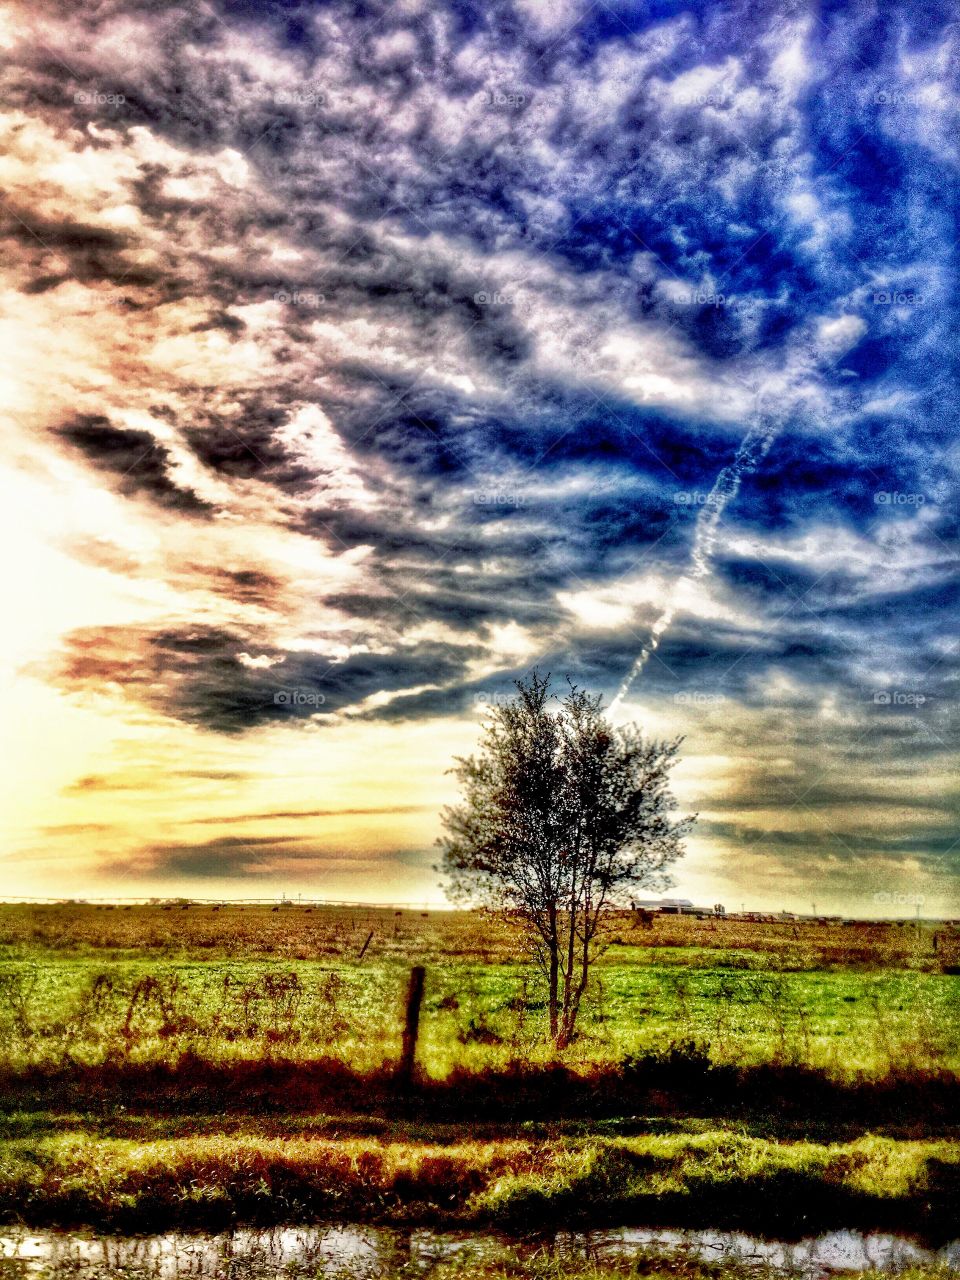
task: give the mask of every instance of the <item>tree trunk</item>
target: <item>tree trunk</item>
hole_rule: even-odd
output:
[[[563,1000],[562,1011],[564,1024],[567,1018],[572,994],[574,968],[575,964],[576,930],[577,910],[575,900],[571,899],[568,922],[568,937],[563,972]]]
[[[590,938],[584,938],[580,958],[580,981],[572,991],[569,1003],[565,1003],[563,1020],[558,1039],[558,1048],[565,1048],[572,1041],[580,1006],[589,981],[590,953]],[[573,976],[571,972],[567,977],[572,989]]]
[[[559,1000],[558,996],[559,984],[559,956],[556,942],[551,942],[550,947],[549,970],[549,1018],[551,1039],[556,1042],[558,1037],[559,1025]]]
[[[548,981],[549,985],[548,998],[550,1037],[555,1043],[558,1035],[559,1023],[559,942],[557,914],[555,905],[551,905],[549,912],[549,925],[547,943],[549,957],[548,970]]]

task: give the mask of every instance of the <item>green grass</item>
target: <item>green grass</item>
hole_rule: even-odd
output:
[[[419,1059],[429,1073],[441,1077],[456,1067],[479,1071],[520,1057],[537,1063],[553,1056],[544,1036],[543,994],[530,970],[518,964],[519,938],[505,925],[471,913],[391,911],[361,908],[11,906],[0,904],[0,1070],[57,1062],[172,1061],[185,1052],[216,1061],[337,1056],[362,1070],[372,1070],[398,1053],[400,1012],[410,964],[422,961],[429,970]],[[795,1062],[838,1073],[960,1068],[960,929],[954,925],[854,924],[661,917],[648,926],[627,912],[612,922],[612,945],[596,966],[593,998],[584,1012],[579,1040],[564,1055],[573,1063],[608,1062],[683,1041],[706,1045],[716,1062]],[[134,990],[151,979],[129,1015]]]
[[[470,915],[156,908],[130,910],[0,908],[0,1063],[7,1111],[0,1113],[0,1214],[36,1224],[89,1224],[121,1230],[345,1219],[476,1227],[639,1222],[809,1232],[816,1224],[945,1230],[960,1192],[960,1143],[953,1115],[960,1062],[960,975],[954,972],[955,932],[885,926],[829,927],[672,920],[648,930],[625,917],[622,938],[603,955],[578,1039],[558,1061],[546,1038],[543,992],[508,931]],[[404,990],[414,961],[428,966],[418,1059],[423,1076],[412,1088],[389,1069],[399,1053]],[[541,1275],[507,1256],[474,1276]],[[543,1276],[578,1277],[541,1259]]]
[[[218,1062],[280,1054],[297,1060],[333,1055],[367,1070],[397,1055],[407,966],[399,961],[338,965],[329,961],[116,960],[100,957],[46,955],[32,960],[0,962],[0,1068],[64,1061],[171,1061],[186,1051]],[[960,976],[925,971],[840,969],[783,971],[767,968],[677,966],[638,952],[624,957],[612,951],[597,970],[596,997],[585,1010],[581,1037],[566,1055],[573,1062],[610,1061],[684,1040],[705,1044],[717,1062],[796,1062],[836,1072],[884,1073],[894,1066],[960,1070]],[[421,1062],[428,1073],[441,1077],[457,1066],[478,1071],[520,1057],[537,1062],[554,1056],[545,1040],[542,992],[522,965],[443,961],[429,967],[421,1033]]]
[[[472,1138],[443,1133],[334,1133],[328,1121],[273,1124],[260,1117],[235,1124],[230,1131],[157,1136],[150,1122],[127,1121],[125,1137],[109,1136],[77,1117],[57,1129],[39,1117],[21,1118],[21,1128],[0,1139],[0,1214],[33,1223],[93,1224],[132,1231],[194,1224],[209,1229],[231,1223],[347,1219],[383,1222],[517,1228],[595,1222],[804,1227],[839,1225],[938,1226],[950,1219],[960,1187],[960,1145],[948,1139],[902,1141],[871,1135],[846,1143],[785,1142],[744,1135],[726,1128],[654,1134]]]

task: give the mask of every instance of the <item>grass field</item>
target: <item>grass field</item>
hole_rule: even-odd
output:
[[[145,907],[123,909],[82,907],[0,908],[0,1068],[65,1062],[170,1061],[185,1053],[214,1060],[337,1057],[361,1070],[375,1069],[398,1054],[403,993],[411,963],[428,966],[419,1062],[428,1074],[441,1077],[457,1066],[479,1070],[516,1060],[543,1061],[556,1056],[544,1037],[543,993],[530,967],[517,962],[517,940],[505,927],[462,913],[393,913],[360,909]],[[960,930],[946,926],[827,926],[665,918],[646,929],[626,915],[600,963],[579,1038],[564,1056],[574,1062],[609,1061],[690,1041],[721,1063],[792,1062],[838,1073],[888,1071],[897,1068],[960,1070]]]
[[[617,921],[578,1040],[559,1056],[545,1039],[543,996],[509,929],[474,915],[334,909],[165,906],[108,909],[80,906],[0,908],[0,1217],[43,1225],[85,1223],[121,1230],[352,1217],[392,1223],[494,1224],[509,1229],[561,1221],[731,1224],[798,1230],[804,1225],[894,1225],[904,1230],[947,1231],[960,1188],[960,934],[948,925],[839,925],[670,918],[647,925],[628,914]],[[408,1085],[395,1076],[404,988],[413,962],[427,966],[418,1079]]]
[[[84,1222],[120,1229],[176,1224],[215,1229],[239,1220],[258,1223],[336,1219],[533,1229],[554,1224],[640,1223],[708,1225],[717,1218],[750,1229],[762,1224],[786,1232],[883,1221],[889,1229],[943,1228],[951,1221],[960,1187],[960,1148],[950,1140],[901,1141],[871,1135],[846,1143],[789,1142],[749,1136],[723,1128],[638,1134],[571,1135],[558,1132],[471,1137],[423,1124],[402,1133],[343,1133],[334,1117],[274,1125],[264,1121],[236,1121],[224,1132],[210,1125],[174,1126],[170,1137],[155,1122],[129,1117],[99,1127],[91,1116],[62,1117],[55,1127],[46,1116],[20,1116],[7,1126],[0,1169],[0,1211],[29,1223]]]
[[[516,958],[516,937],[506,925],[470,912],[397,910],[383,908],[192,904],[185,903],[148,906],[96,905],[0,905],[0,958],[22,958],[38,953],[129,955],[133,957],[252,958],[286,959],[355,958],[372,932],[368,953],[375,957],[431,961],[442,957],[491,963]],[[832,922],[750,920],[728,917],[655,916],[647,923],[638,915],[624,913],[616,919],[614,936],[624,943],[666,950],[681,965],[694,955],[709,964],[711,951],[729,957],[733,963],[761,963],[760,957],[775,956],[783,968],[824,968],[857,965],[937,970],[960,964],[960,923],[898,922]]]

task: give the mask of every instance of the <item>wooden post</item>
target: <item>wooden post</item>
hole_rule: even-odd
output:
[[[362,960],[374,936],[374,930],[371,929],[358,955],[358,961]]]
[[[411,969],[406,1001],[400,1072],[404,1081],[409,1083],[413,1077],[419,1028],[420,1011],[423,997],[425,977],[425,967],[417,965]]]

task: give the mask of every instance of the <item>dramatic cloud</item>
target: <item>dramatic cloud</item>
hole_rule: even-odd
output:
[[[617,695],[616,715],[687,736],[682,797],[704,815],[687,869],[692,894],[741,890],[780,906],[818,898],[869,911],[873,891],[909,886],[935,910],[958,909],[957,845],[958,449],[954,424],[960,27],[950,8],[723,4],[644,10],[622,5],[498,0],[480,7],[395,0],[365,6],[233,3],[164,7],[104,0],[94,5],[4,6],[0,176],[9,543],[21,549],[13,709],[37,725],[37,747],[25,751],[16,874],[46,859],[38,829],[97,823],[95,797],[118,814],[85,848],[82,876],[127,874],[132,882],[327,876],[342,849],[341,884],[374,892],[376,850],[414,849],[423,887],[445,755],[470,746],[482,709],[535,664]],[[362,825],[379,806],[363,789],[343,803],[335,764],[349,741],[359,770],[391,758],[386,810],[420,815],[400,845]],[[156,840],[148,821],[229,821],[245,811],[290,814],[292,834]],[[393,752],[405,734],[432,744],[422,796]],[[154,787],[158,811],[139,826],[124,798]],[[336,839],[311,827],[325,813],[355,820]],[[324,790],[311,801],[296,781],[319,765]],[[273,798],[238,805],[239,788],[269,784]],[[39,729],[62,745],[46,760]]]

